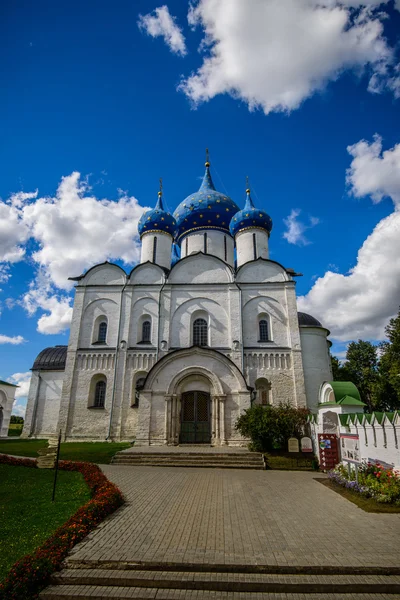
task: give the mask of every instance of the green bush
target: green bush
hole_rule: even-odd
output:
[[[280,449],[286,449],[287,440],[291,437],[302,437],[306,426],[309,410],[305,408],[298,408],[294,407],[289,403],[281,403],[276,406],[268,405],[254,405],[240,416],[236,423],[235,428],[239,431],[241,435],[251,440],[249,446],[250,450],[261,452],[269,452]]]

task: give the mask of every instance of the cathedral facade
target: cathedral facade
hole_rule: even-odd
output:
[[[77,278],[69,345],[43,349],[34,362],[23,433],[23,437],[49,437],[61,431],[64,440],[135,440],[135,445],[211,444],[236,446],[246,444],[234,427],[239,415],[253,403],[272,404],[287,402],[316,411],[321,383],[332,379],[329,354],[328,331],[313,317],[297,311],[295,284],[296,273],[269,258],[269,244],[272,222],[268,214],[254,206],[249,188],[243,210],[230,197],[215,190],[208,161],[200,190],[189,196],[171,214],[164,209],[161,190],[155,208],[143,214],[138,227],[141,240],[141,261],[129,274],[118,266],[107,262],[93,267]]]

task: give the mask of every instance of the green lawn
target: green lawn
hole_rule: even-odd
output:
[[[90,497],[90,493],[81,473],[73,472],[59,471],[58,475],[55,502],[51,503],[54,474],[53,470],[9,466],[0,464],[0,548],[0,581],[4,578],[11,567],[18,559],[31,552],[39,546],[82,505],[87,502]]]
[[[23,424],[12,423],[9,425],[8,436],[20,436],[21,433],[23,428]]]
[[[131,447],[129,443],[87,442],[70,442],[61,444],[60,455],[60,459],[79,461],[83,461],[100,464],[109,464],[114,454],[121,450]],[[37,450],[47,447],[47,440],[0,440],[0,452],[17,456],[33,457],[38,458]]]

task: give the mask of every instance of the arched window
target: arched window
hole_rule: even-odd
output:
[[[98,340],[96,340],[100,343],[104,343],[106,342],[107,332],[107,323],[103,321],[99,324],[98,333]]]
[[[254,232],[252,237],[253,241],[253,250],[254,260],[258,259],[257,258],[257,248],[256,235]]]
[[[150,343],[151,341],[151,322],[147,320],[143,322],[142,327],[142,342],[146,343]]]
[[[261,378],[255,382],[256,388],[256,393],[257,403],[262,405],[266,405],[271,404],[271,384],[267,379]]]
[[[269,332],[268,321],[265,319],[261,319],[259,322],[259,341],[261,342],[265,342],[269,341]]]
[[[207,254],[207,234],[205,231],[204,236],[204,254]]]
[[[227,261],[227,240],[225,235],[224,237],[224,259],[226,263]]]
[[[105,401],[106,387],[106,382],[102,380],[101,380],[96,383],[94,399],[94,407],[100,408],[104,408]]]
[[[202,346],[208,346],[208,340],[207,323],[205,319],[199,318],[193,322],[193,345]]]

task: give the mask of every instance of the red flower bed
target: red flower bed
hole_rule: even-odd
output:
[[[39,592],[48,585],[51,574],[60,568],[69,551],[102,521],[125,502],[119,489],[107,479],[98,466],[94,464],[82,462],[59,461],[59,469],[70,471],[77,471],[81,472],[92,494],[92,498],[83,506],[63,525],[33,553],[24,557],[15,563],[4,582],[0,586],[0,600],[32,600],[38,597]],[[36,460],[18,459],[5,455],[0,455],[0,463],[16,466],[17,465],[37,468]]]

